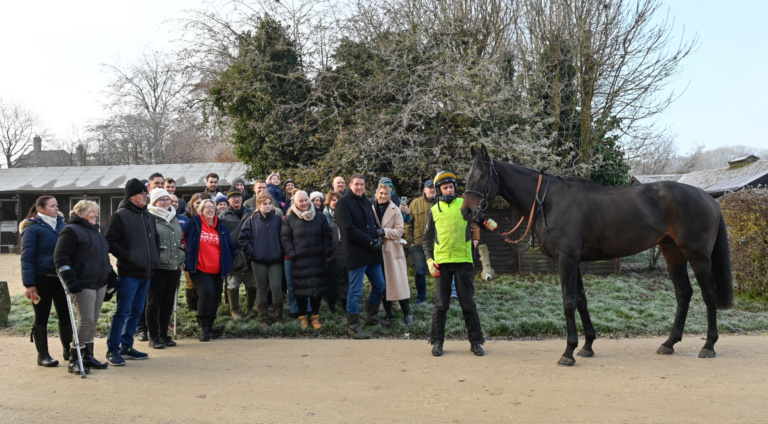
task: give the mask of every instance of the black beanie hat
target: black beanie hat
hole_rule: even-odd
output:
[[[126,184],[125,189],[125,193],[127,199],[135,195],[143,192],[147,192],[147,188],[145,184],[144,184],[139,180],[135,178],[131,178]]]

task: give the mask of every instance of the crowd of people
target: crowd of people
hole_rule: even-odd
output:
[[[442,355],[446,317],[451,298],[458,299],[468,332],[471,352],[482,357],[484,340],[474,299],[472,248],[478,245],[479,229],[462,218],[455,176],[445,171],[424,183],[421,195],[409,203],[398,195],[390,178],[380,178],[367,199],[365,177],[361,174],[333,178],[330,192],[300,190],[290,178],[282,182],[276,171],[263,180],[257,179],[249,192],[244,179],[236,179],[227,193],[218,188],[218,174],[207,174],[205,191],[194,194],[188,203],[176,196],[176,181],[155,172],[147,180],[131,179],[125,184],[125,196],[103,233],[99,225],[99,204],[83,199],[73,207],[67,225],[54,196],[40,196],[20,225],[22,279],[35,313],[31,338],[37,350],[37,365],[48,367],[59,365],[48,352],[47,325],[52,304],[56,309],[64,358],[71,373],[125,365],[126,361],[146,359],[149,354],[136,349],[134,335],[154,350],[177,345],[168,332],[182,273],[185,277],[187,306],[197,313],[198,339],[203,342],[220,337],[222,331],[212,326],[224,294],[233,320],[256,319],[263,330],[284,323],[284,303],[303,329],[321,330],[322,299],[330,313],[346,312],[349,337],[356,339],[371,338],[362,325],[388,327],[395,318],[393,303],[398,302],[406,326],[414,323],[405,251],[410,254],[415,271],[416,305],[426,302],[426,272],[437,278],[429,341],[435,356]],[[116,295],[116,305],[107,339],[106,364],[94,358],[94,337],[102,303]],[[78,315],[76,332],[79,342],[75,344],[65,296],[70,295]],[[360,305],[365,275],[371,286],[362,317]],[[245,312],[240,308],[240,285],[245,286]],[[111,268],[109,253],[117,259],[117,272]],[[78,353],[82,356],[84,369],[79,369]]]

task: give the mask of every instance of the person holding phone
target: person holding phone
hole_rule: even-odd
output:
[[[55,367],[60,363],[51,357],[48,350],[47,327],[52,304],[55,308],[58,319],[59,335],[63,348],[64,359],[68,361],[70,357],[69,347],[72,340],[72,328],[69,320],[68,309],[65,291],[57,276],[54,261],[54,252],[60,231],[67,225],[59,212],[57,200],[53,196],[45,195],[38,198],[19,227],[21,235],[21,261],[22,281],[25,288],[25,296],[32,301],[35,317],[31,333],[31,341],[34,341],[37,352],[37,365],[47,367]]]

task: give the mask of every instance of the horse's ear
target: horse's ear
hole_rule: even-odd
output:
[[[475,150],[473,145],[471,146],[470,147],[471,157],[474,158],[475,156]]]
[[[488,159],[489,157],[489,155],[486,148],[484,144],[481,144],[481,152],[484,159]]]

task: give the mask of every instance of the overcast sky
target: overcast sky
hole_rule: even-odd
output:
[[[170,49],[170,41],[175,38],[168,20],[183,16],[183,9],[201,7],[201,0],[135,0],[123,3],[88,0],[65,2],[48,0],[31,2],[17,0],[0,5],[0,35],[3,59],[0,63],[0,96],[7,100],[16,100],[40,115],[54,136],[65,137],[73,126],[83,128],[91,119],[101,117],[106,76],[103,64],[116,64],[121,58],[130,61],[147,46]],[[762,127],[768,99],[768,22],[768,1],[728,2],[717,1],[669,0],[664,7],[674,17],[677,36],[684,27],[687,35],[698,33],[701,44],[699,50],[688,60],[680,78],[672,85],[679,90],[688,89],[658,120],[676,133],[680,153],[686,153],[694,143],[702,144],[708,149],[726,145],[744,145],[760,148],[768,147],[768,140]]]

